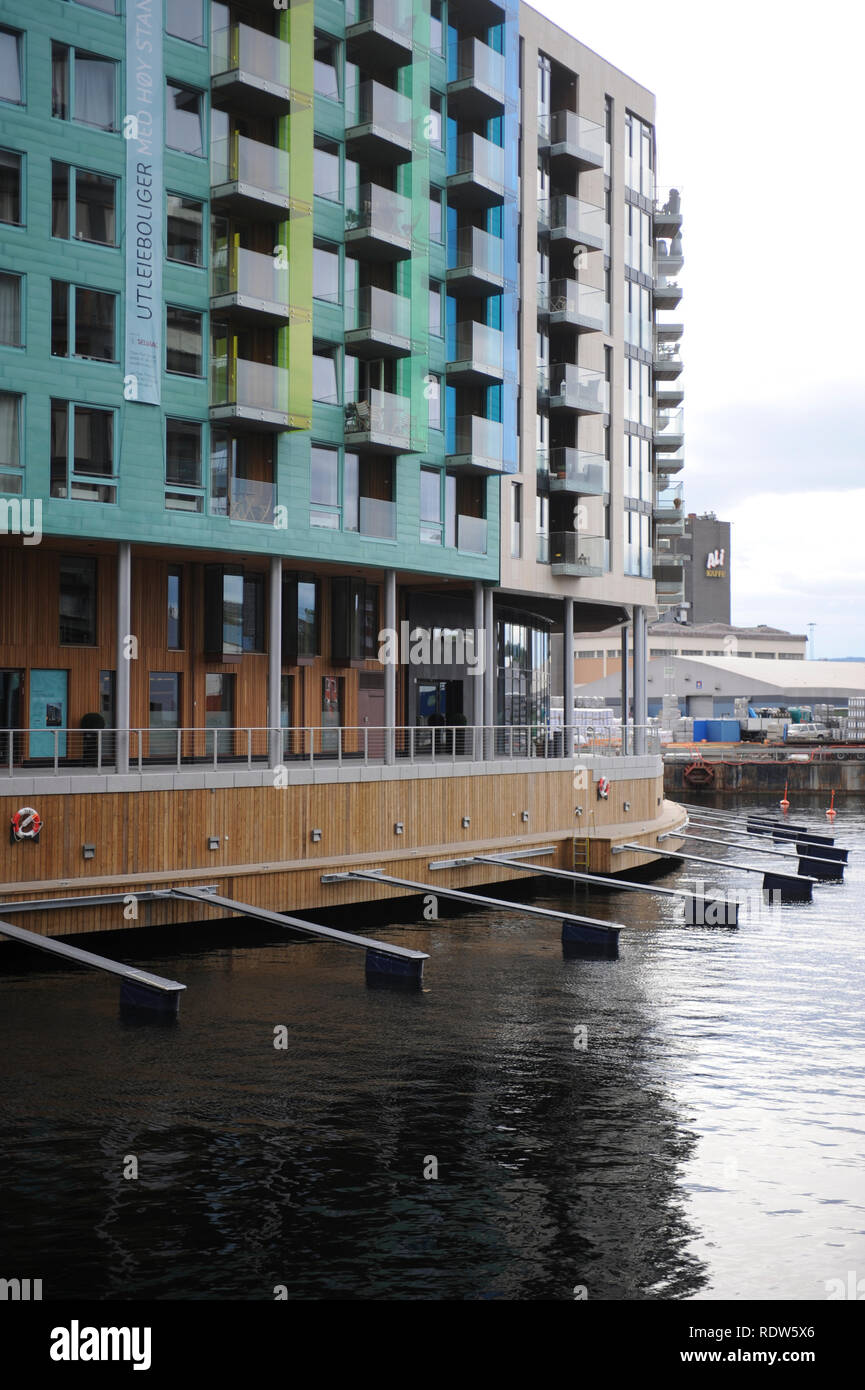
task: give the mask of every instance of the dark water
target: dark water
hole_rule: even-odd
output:
[[[234,936],[235,946],[136,957],[140,963],[188,984],[178,1025],[166,1028],[120,1021],[116,983],[98,975],[0,964],[0,1218],[0,1275],[43,1278],[44,1298],[272,1299],[279,1284],[294,1298],[415,1299],[569,1299],[584,1285],[590,1299],[826,1298],[826,1280],[865,1274],[865,1183],[862,1160],[864,804],[846,801],[835,824],[837,843],[857,847],[844,884],[818,888],[813,904],[744,911],[739,932],[682,928],[663,901],[639,894],[543,894],[534,900],[625,923],[618,963],[563,960],[558,925],[525,915],[490,912],[375,929],[386,939],[430,950],[425,993],[409,995],[365,987],[362,954],[334,946]],[[726,868],[706,871],[710,884],[740,889],[761,882]],[[288,1028],[287,1050],[272,1046],[278,1025]],[[138,1179],[123,1177],[127,1155],[138,1159]],[[585,1026],[586,1049],[575,1048],[575,1029]],[[823,803],[813,802],[807,815],[822,821]]]

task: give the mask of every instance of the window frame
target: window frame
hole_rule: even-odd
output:
[[[196,307],[166,302],[164,319],[165,341],[164,369],[167,374],[180,377],[186,380],[195,381],[206,379],[208,367],[207,352],[207,340],[209,329],[207,318],[207,311]],[[201,349],[200,354],[200,370],[196,373],[182,372],[168,366],[169,343],[168,339],[169,325],[169,315],[172,311],[196,315],[200,322]]]
[[[179,79],[167,76],[165,80],[164,107],[164,141],[165,149],[173,154],[185,155],[189,157],[205,160],[209,159],[209,141],[208,126],[209,110],[206,91]],[[172,89],[197,96],[200,103],[200,119],[201,151],[193,151],[168,144],[169,110],[169,97]]]
[[[106,133],[118,133],[120,129],[118,118],[121,66],[119,60],[109,55],[78,47],[74,44],[52,39],[50,51],[52,75],[52,104],[51,117],[66,123],[81,125],[90,130]],[[79,57],[92,59],[111,64],[114,73],[113,94],[113,107],[110,126],[105,126],[82,120],[76,114],[76,69]],[[67,115],[59,115],[53,108],[53,68],[56,50],[64,50],[67,58]]]
[[[14,37],[16,41],[20,98],[16,100],[0,95],[0,104],[12,107],[26,107],[27,103],[25,51],[25,33],[7,24],[0,24],[0,33],[5,33]]]
[[[0,459],[0,495],[11,496],[23,496],[24,472],[23,452],[25,397],[24,393],[0,388],[0,398],[9,397],[15,402],[15,438],[17,457],[16,462],[6,462]],[[19,485],[15,490],[5,487],[4,483],[7,479],[16,481]]]
[[[177,192],[171,189],[166,189],[165,196],[165,259],[169,264],[181,266],[191,270],[206,270],[208,266],[208,238],[205,233],[209,222],[209,209],[207,200]],[[177,198],[187,202],[197,204],[201,210],[200,242],[201,260],[197,262],[178,259],[170,255],[168,225],[171,214],[169,205],[172,198]]]
[[[49,463],[49,495],[51,499],[68,502],[96,502],[101,505],[116,505],[119,485],[118,467],[117,408],[103,405],[95,406],[86,402],[51,396],[49,400],[50,421],[52,425],[55,406],[66,407],[66,436],[65,491],[63,495],[54,492]],[[75,414],[78,409],[102,412],[111,418],[111,475],[76,472],[74,455],[75,439]],[[85,486],[109,488],[114,495],[106,500],[71,496],[72,484],[77,481]]]
[[[25,275],[19,272],[0,267],[0,275],[6,276],[18,282],[18,335],[19,341],[15,343],[0,342],[0,351],[10,350],[15,351],[23,351],[26,347],[26,326]]]
[[[76,242],[82,245],[107,249],[119,249],[118,233],[120,199],[118,195],[120,181],[119,176],[102,171],[64,162],[66,161],[52,159],[51,239]],[[77,177],[79,173],[89,174],[99,178],[110,180],[114,189],[114,240],[110,242],[99,241],[77,235]],[[54,231],[54,208],[53,171],[56,164],[67,171],[67,233],[63,235]]]
[[[19,216],[22,220],[13,222],[0,218],[0,226],[21,229],[25,229],[27,225],[26,218],[27,203],[26,196],[25,171],[26,163],[26,152],[4,145],[0,149],[0,155],[5,154],[14,156],[18,161],[18,192]]]
[[[119,296],[118,292],[52,278],[51,319],[51,357],[62,360],[71,360],[110,367],[119,365],[119,345],[118,322]],[[76,352],[78,308],[77,296],[79,292],[109,296],[113,302],[112,349],[114,354],[111,358],[90,356]],[[67,287],[67,351],[63,353],[54,352],[53,293],[55,285]]]

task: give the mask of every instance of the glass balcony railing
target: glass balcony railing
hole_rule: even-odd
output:
[[[476,554],[487,554],[487,520],[483,518],[458,514],[457,519],[457,549]]]
[[[383,539],[396,539],[396,505],[391,501],[359,496],[359,533],[366,536]]]
[[[546,564],[550,563],[550,538],[548,534],[539,532],[536,539],[536,558],[537,562]]]
[[[348,89],[346,93],[346,123],[348,127],[355,126],[372,125],[398,143],[411,146],[411,100],[403,94],[372,80],[366,80]]]
[[[549,200],[549,226],[551,235],[565,237],[574,241],[607,249],[608,235],[604,208],[566,194],[559,194]]]
[[[658,452],[655,462],[656,471],[660,474],[670,474],[679,472],[685,466],[684,447],[680,446],[669,452]]]
[[[410,46],[412,35],[412,9],[411,0],[346,0],[346,28],[357,24],[371,22],[403,38]]]
[[[346,295],[346,332],[367,330],[374,334],[395,338],[411,339],[410,299],[376,287],[367,286]]]
[[[683,366],[679,345],[666,343],[661,341],[656,343],[654,350],[654,363],[656,370],[674,370],[681,371]]]
[[[655,410],[654,415],[654,434],[659,435],[670,437],[676,437],[684,434],[684,412],[683,407],[675,410]]]
[[[288,412],[289,374],[287,369],[244,359],[233,355],[213,356],[211,367],[211,405],[215,407],[234,406],[246,410],[274,413]]]
[[[345,433],[348,441],[352,434],[386,436],[391,440],[404,442],[407,449],[410,441],[411,402],[408,398],[372,388],[345,406]]]
[[[677,227],[681,222],[681,191],[677,188],[656,188],[654,192],[654,216],[656,225],[661,226]]]
[[[453,269],[461,269],[474,268],[481,274],[488,277],[502,279],[504,259],[503,254],[504,244],[502,239],[474,227],[465,227],[458,230]]]
[[[549,366],[549,386],[550,404],[602,413],[609,412],[609,386],[602,372],[570,363],[557,363]]]
[[[276,485],[270,482],[238,478],[231,479],[229,496],[223,499],[224,514],[234,520],[260,524],[273,524],[276,501]]]
[[[503,458],[503,428],[502,423],[476,416],[458,416],[455,421],[452,436],[449,431],[447,442],[447,451],[448,455],[473,456],[501,466]]]
[[[248,250],[234,246],[228,247],[223,246],[214,252],[212,266],[212,295],[218,297],[232,294],[266,303],[288,307],[289,302],[289,267],[277,265],[274,256]]]
[[[412,228],[411,199],[379,185],[366,183],[346,194],[345,203],[346,231],[366,230],[386,238],[391,238],[405,242],[410,248]]]
[[[606,302],[604,290],[569,279],[551,281],[544,308],[552,315],[562,316],[565,321],[570,321],[603,331],[609,331],[609,307]]]
[[[211,37],[211,72],[213,76],[239,71],[270,85],[288,88],[290,84],[290,45],[272,35],[241,23],[237,23],[214,30]]]
[[[458,323],[452,326],[453,330],[449,335],[448,361],[452,363],[470,363],[492,375],[503,375],[504,337],[502,332],[480,323],[472,321]]]
[[[471,81],[500,96],[504,101],[505,79],[505,60],[503,55],[497,52],[477,38],[468,38],[448,46],[448,83]]]
[[[681,338],[684,331],[680,313],[677,308],[657,308],[655,314],[655,331],[656,341],[670,342]]]
[[[561,490],[590,495],[600,495],[609,492],[609,463],[602,454],[588,452],[572,448],[553,448],[549,457],[550,490]]]
[[[656,513],[681,514],[684,505],[683,490],[683,484],[679,483],[659,490],[655,498],[654,509]]]
[[[602,537],[581,534],[574,531],[555,533],[550,536],[550,554],[553,571],[578,577],[592,577],[601,575],[609,570],[609,540]]]
[[[451,143],[448,170],[449,175],[461,175],[472,174],[477,179],[488,185],[495,185],[503,191],[505,179],[504,149],[476,134],[464,134],[459,136],[455,144]]]
[[[576,153],[582,152],[591,157],[591,161],[599,166],[603,165],[604,157],[605,131],[603,125],[570,111],[560,111],[553,114],[550,120],[550,133],[549,140],[551,145],[565,145]]]
[[[217,187],[227,183],[242,183],[254,188],[284,198],[288,198],[289,178],[289,156],[288,152],[235,133],[231,137],[213,140],[211,158],[211,179],[213,186]]]

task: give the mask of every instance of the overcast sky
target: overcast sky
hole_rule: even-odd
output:
[[[816,657],[865,656],[865,195],[865,6],[859,1],[733,0],[721,7],[702,0],[648,4],[643,0],[609,0],[585,6],[572,0],[534,0],[534,6],[656,94],[660,184],[682,189],[686,441],[685,496],[687,511],[712,511],[733,523],[733,622],[767,623],[803,632],[814,621]]]

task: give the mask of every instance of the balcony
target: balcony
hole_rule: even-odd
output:
[[[504,373],[503,360],[504,336],[502,332],[475,321],[464,321],[452,326],[448,336],[448,350],[447,373],[449,385],[455,383],[488,385],[492,382],[503,380]]]
[[[585,535],[572,531],[555,533],[550,536],[550,561],[553,575],[576,577],[598,577],[609,571],[609,540],[602,537]]]
[[[604,290],[569,279],[552,281],[543,296],[544,304],[539,291],[539,306],[549,314],[549,327],[570,327],[578,332],[585,331],[609,332],[609,307],[606,302]]]
[[[656,472],[659,476],[666,476],[675,474],[681,471],[684,466],[684,449],[680,447],[672,452],[665,452],[657,451],[655,455],[654,464]]]
[[[367,80],[350,89],[346,95],[346,120],[345,145],[346,157],[361,164],[373,166],[406,162],[411,158],[412,135],[411,116],[411,100],[406,96],[375,81]]]
[[[483,555],[487,554],[487,523],[485,518],[458,514],[456,532],[458,550],[474,554]]]
[[[289,303],[289,266],[278,266],[273,256],[251,251],[233,245],[221,247],[213,254],[211,308],[214,312],[229,313],[240,322],[268,324],[276,326],[289,322],[293,316]]]
[[[682,227],[682,220],[680,191],[674,188],[656,190],[653,215],[653,233],[655,237],[675,238],[680,235]]]
[[[348,448],[358,451],[371,450],[381,454],[395,455],[409,452],[411,447],[411,403],[408,398],[372,388],[345,406],[345,443]]]
[[[505,166],[504,149],[476,134],[463,134],[458,137],[455,147],[451,144],[448,171],[447,196],[448,205],[454,207],[490,206],[503,199],[505,188]]]
[[[683,364],[677,343],[656,342],[653,359],[653,372],[656,380],[674,380],[680,375],[683,369]]]
[[[684,578],[677,580],[663,580],[656,578],[656,596],[658,606],[663,609],[670,607],[683,605],[684,601]]]
[[[673,311],[658,309],[655,314],[655,334],[656,346],[661,345],[668,347],[672,347],[683,337],[684,327]]]
[[[346,296],[345,343],[346,350],[359,357],[379,359],[406,356],[411,353],[411,308],[409,299],[385,290],[368,286]]]
[[[656,386],[655,404],[660,409],[669,409],[681,405],[684,399],[684,384],[672,384],[660,382]]]
[[[504,283],[504,245],[503,240],[474,227],[465,227],[458,230],[454,264],[447,272],[447,289],[452,296],[467,295],[473,297],[481,297],[501,291]]]
[[[346,218],[345,245],[347,253],[375,261],[393,261],[407,258],[411,254],[412,234],[412,218],[411,199],[376,184],[364,184],[346,196]]]
[[[213,210],[258,220],[278,212],[288,216],[290,209],[289,186],[289,152],[235,133],[228,137],[213,141],[211,155],[211,206]]]
[[[609,386],[602,372],[570,363],[556,363],[548,368],[549,396],[549,408],[582,414],[605,413],[609,412]]]
[[[215,423],[231,424],[239,428],[257,428],[281,431],[291,427],[291,419],[288,408],[289,388],[289,373],[286,369],[241,358],[233,355],[213,357],[211,363],[210,419]]]
[[[653,302],[656,309],[675,309],[681,301],[683,293],[681,286],[675,278],[679,271],[672,271],[673,258],[656,256],[654,262]]]
[[[581,495],[601,496],[609,492],[609,463],[603,455],[570,448],[555,448],[550,452],[548,483],[549,491]]]
[[[676,410],[656,410],[654,414],[653,441],[656,450],[672,451],[680,449],[684,442],[684,410],[680,408]]]
[[[605,149],[605,133],[603,125],[570,111],[553,112],[550,122],[550,158],[568,161],[579,169],[599,169],[604,167]]]
[[[456,417],[452,434],[448,429],[446,465],[451,469],[465,474],[483,475],[500,474],[503,468],[503,425],[499,422],[475,416]]]
[[[608,250],[608,230],[603,207],[589,203],[567,194],[560,194],[549,199],[548,224],[551,239],[575,244],[598,250]],[[541,209],[540,216],[546,211]]]
[[[271,482],[234,477],[230,480],[228,496],[211,497],[210,514],[225,516],[232,520],[249,523],[273,525],[277,494],[276,486]]]
[[[345,32],[346,54],[348,61],[366,70],[371,70],[380,65],[387,68],[399,68],[411,62],[412,46],[412,0],[348,0],[346,7],[346,27]]]
[[[211,97],[215,107],[227,106],[256,115],[276,117],[287,114],[290,104],[290,45],[272,35],[239,22],[212,31],[211,48]]]
[[[657,522],[672,522],[683,518],[684,501],[683,496],[683,484],[679,483],[659,490],[654,500],[653,515]]]
[[[448,47],[448,114],[457,118],[470,120],[489,119],[499,115],[504,111],[506,77],[504,56],[476,38],[466,38]]]
[[[392,502],[375,498],[360,496],[358,500],[358,529],[360,534],[372,538],[387,540],[396,540],[396,505]]]

